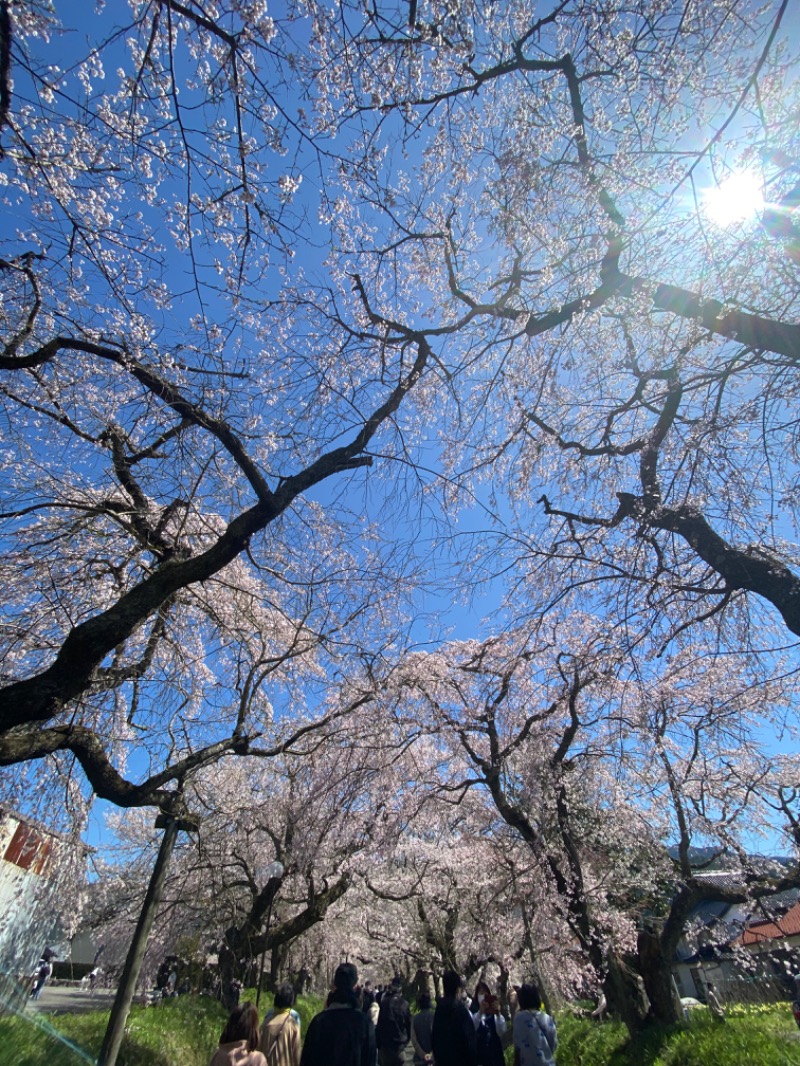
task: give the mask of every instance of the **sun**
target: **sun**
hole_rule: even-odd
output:
[[[762,180],[754,171],[742,171],[733,174],[720,183],[705,191],[702,204],[704,213],[710,222],[720,228],[726,228],[753,218],[762,212],[765,205]]]

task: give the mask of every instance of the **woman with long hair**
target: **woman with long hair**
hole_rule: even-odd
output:
[[[257,1010],[252,1003],[246,1002],[235,1007],[231,1012],[221,1036],[219,1046],[211,1059],[210,1066],[267,1066],[266,1058],[259,1049],[259,1023]]]

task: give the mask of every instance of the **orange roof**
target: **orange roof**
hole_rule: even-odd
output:
[[[743,932],[739,942],[744,946],[759,944],[769,940],[777,940],[794,936],[800,935],[800,902],[798,902],[781,918],[774,920],[765,920],[751,923]]]

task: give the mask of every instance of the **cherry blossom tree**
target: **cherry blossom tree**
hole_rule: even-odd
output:
[[[206,790],[213,790],[214,806],[200,822],[196,834],[189,835],[175,853],[148,953],[147,967],[151,976],[164,956],[186,942],[198,942],[206,952],[217,952],[222,987],[235,978],[255,985],[261,959],[269,952],[276,973],[295,939],[324,918],[327,910],[350,886],[350,874],[319,852],[315,856],[304,819],[297,818],[304,798],[287,789],[278,761],[247,768],[247,760],[225,760],[194,783],[189,801],[194,809],[203,809]],[[144,894],[156,841],[149,823],[128,813],[116,825],[118,847],[101,860],[100,878],[93,891],[94,905],[88,925],[96,937],[127,945]],[[329,851],[343,857],[348,851],[345,841],[326,841]],[[278,856],[283,870],[279,875],[271,870]],[[305,808],[306,821],[313,820],[313,809]]]
[[[757,684],[776,710],[791,701],[794,667],[777,656],[799,632],[797,554],[796,364],[798,359],[797,46],[788,37],[787,3],[556,0],[533,12],[528,0],[290,3],[276,11],[254,0],[159,0],[103,5],[75,31],[65,6],[0,5],[0,191],[4,208],[0,361],[3,625],[0,631],[0,760],[18,794],[43,779],[74,787],[76,761],[93,793],[124,806],[209,806],[208,854],[243,883],[217,884],[236,958],[292,943],[291,914],[266,935],[266,915],[286,894],[295,915],[345,911],[339,890],[358,882],[360,943],[409,937],[408,963],[511,966],[522,945],[537,956],[532,929],[512,918],[520,890],[589,961],[621,1008],[632,998],[622,955],[649,959],[656,1014],[670,1018],[664,966],[693,892],[688,846],[713,838],[744,853],[749,819],[785,818],[797,842],[796,761],[764,751],[756,719],[789,729],[759,703]],[[304,796],[327,764],[354,833],[323,817],[296,829],[266,802],[238,810],[230,852],[223,836],[223,773],[285,782]],[[468,597],[480,579],[504,582],[503,635],[420,652],[447,583]],[[675,839],[687,892],[642,933],[641,899],[656,896]],[[743,173],[759,186],[751,217],[725,223],[713,200]],[[490,875],[466,898],[469,848],[443,810],[466,809]],[[508,916],[513,943],[486,943],[476,919],[491,900]],[[369,766],[389,793],[394,845],[376,822]],[[260,858],[284,853],[288,880],[263,879]],[[380,716],[372,753],[358,718],[367,702]],[[453,859],[403,865],[403,856],[438,850]],[[380,876],[359,869],[368,849]],[[376,928],[374,909],[398,919]]]
[[[269,954],[272,983],[284,972],[295,945],[355,883],[367,877],[380,853],[394,849],[408,821],[408,797],[402,785],[408,741],[402,734],[385,728],[376,733],[370,699],[353,700],[353,678],[348,686],[350,702],[336,709],[332,695],[326,713],[310,717],[279,750],[266,752],[253,745],[247,758],[225,758],[195,774],[186,788],[185,801],[197,821],[197,831],[184,846],[170,876],[160,918],[162,954],[165,936],[173,944],[192,935],[218,944],[221,978],[255,983],[260,961]]]
[[[529,894],[520,888],[519,878],[528,876],[531,865],[524,846],[477,793],[467,793],[456,801],[434,789],[430,747],[417,741],[404,771],[407,786],[418,798],[419,810],[404,827],[395,824],[381,847],[370,850],[346,897],[331,909],[323,925],[312,930],[304,949],[307,968],[316,971],[319,961],[350,957],[371,980],[380,982],[397,973],[420,992],[436,988],[444,969],[457,969],[470,981],[487,972],[504,998],[510,990],[510,979],[519,980],[531,969],[531,949],[546,958],[557,946],[544,939],[535,948],[526,936],[521,902],[530,903]],[[532,929],[543,927],[531,905]]]
[[[327,15],[314,72],[340,107],[329,116],[341,129],[377,108],[385,121],[366,135],[383,166],[351,167],[353,193],[344,208],[341,239],[383,282],[371,312],[389,322],[406,298],[410,277],[427,285],[431,307],[418,303],[419,327],[434,336],[454,394],[450,415],[440,421],[452,490],[465,505],[511,498],[516,510],[511,536],[490,555],[491,537],[469,545],[490,574],[518,565],[519,581],[539,585],[542,610],[574,589],[627,621],[630,641],[661,620],[666,637],[695,618],[723,612],[739,623],[756,594],[792,634],[800,633],[794,560],[796,468],[790,405],[800,342],[797,314],[796,129],[797,90],[785,3],[753,5],[595,4],[569,1],[531,12],[528,4],[418,6],[382,6],[365,17],[355,2]],[[749,216],[734,225],[714,221],[731,209],[731,194]],[[749,201],[725,183],[743,174],[752,181]],[[387,214],[397,222],[390,235],[380,223]]]
[[[304,6],[275,18],[263,6],[230,0],[210,8],[163,0],[95,20],[84,50],[65,68],[49,51],[63,30],[44,4],[13,12],[0,43],[6,205],[18,224],[7,240],[3,370],[9,445],[4,454],[5,533],[14,611],[7,632],[2,723],[5,764],[65,749],[107,771],[110,703],[130,704],[145,678],[165,682],[162,657],[202,615],[220,645],[208,593],[235,560],[260,589],[265,579],[280,613],[320,634],[343,623],[329,600],[332,559],[310,569],[302,541],[348,543],[356,570],[375,589],[376,558],[353,535],[377,537],[357,502],[372,453],[414,464],[428,419],[440,427],[449,486],[472,497],[486,474],[518,500],[522,570],[543,575],[546,603],[590,582],[636,631],[667,610],[669,631],[754,592],[774,604],[793,633],[794,576],[784,543],[791,524],[792,453],[782,427],[796,351],[791,142],[796,87],[783,35],[785,2],[740,19],[739,5],[666,6],[645,1],[598,11],[578,0],[532,16],[528,4],[491,5]],[[761,168],[776,225],[711,233],[700,186],[746,164]],[[188,745],[197,758],[237,749],[249,727],[228,715],[215,736]],[[305,497],[332,478],[344,487],[323,507]],[[217,672],[207,639],[192,658]],[[298,587],[313,598],[313,617],[298,606]],[[736,471],[760,470],[745,487]],[[532,515],[531,483],[542,499]]]
[[[367,504],[365,474],[377,446],[388,462],[407,448],[393,427],[396,412],[427,370],[431,346],[411,330],[373,324],[335,257],[324,281],[312,283],[290,262],[301,243],[309,243],[306,270],[324,257],[329,241],[305,215],[319,206],[292,200],[309,167],[332,171],[292,88],[292,32],[303,38],[305,21],[288,15],[281,30],[259,5],[234,3],[214,14],[173,0],[135,6],[128,20],[116,4],[82,27],[88,42],[63,66],[58,8],[34,4],[5,11],[0,70],[5,209],[17,224],[5,233],[2,376],[3,585],[6,590],[0,718],[0,762],[7,767],[64,753],[79,762],[94,793],[121,805],[173,803],[185,778],[225,754],[245,752],[286,708],[315,704],[324,676],[365,647],[379,648],[404,574],[411,588],[414,556],[394,549],[373,522],[383,491]]]
[[[553,666],[538,669],[532,649],[520,650],[517,640],[509,639],[453,647],[451,663],[442,655],[437,664],[406,674],[410,689],[424,692],[433,716],[432,727],[442,730],[452,746],[452,763],[444,774],[445,787],[457,794],[476,788],[486,790],[501,819],[524,842],[539,870],[540,882],[556,901],[569,939],[577,944],[598,976],[606,979],[608,1000],[618,1011],[627,1011],[632,1027],[634,1006],[618,957],[636,935],[629,918],[608,904],[608,885],[622,891],[622,866],[609,877],[606,867],[615,817],[622,832],[619,848],[625,855],[625,866],[632,876],[637,865],[630,858],[638,850],[633,841],[657,842],[648,835],[641,814],[615,794],[613,807],[602,802],[600,789],[592,789],[593,755],[603,750],[593,728],[607,716],[601,697],[586,714],[587,737],[583,735],[585,691],[602,679],[613,692],[613,674],[597,667],[598,657],[586,667],[584,658],[565,648]],[[654,868],[644,861],[639,868]]]
[[[407,663],[397,676],[394,692],[408,714],[427,722],[442,744],[439,787],[459,797],[474,789],[490,797],[498,815],[527,848],[539,871],[539,896],[559,900],[562,923],[604,986],[611,1006],[635,1030],[649,1016],[666,1023],[678,1020],[671,983],[672,958],[693,907],[712,891],[691,864],[692,851],[712,845],[733,855],[744,872],[732,902],[775,892],[798,882],[799,869],[769,870],[747,858],[759,826],[775,826],[772,812],[786,779],[773,771],[763,727],[792,731],[791,690],[764,676],[747,656],[719,658],[695,643],[646,671],[615,647],[614,629],[605,623],[573,617],[570,626],[553,627],[546,640],[536,644],[527,629],[482,642],[462,643]],[[643,982],[649,999],[636,995],[636,972]]]
[[[269,952],[271,980],[274,984],[294,941],[325,916],[329,908],[348,891],[359,868],[387,826],[379,814],[383,805],[369,784],[377,778],[376,758],[365,759],[357,747],[342,745],[335,737],[314,740],[312,750],[291,754],[259,770],[223,763],[198,784],[197,802],[215,811],[202,828],[198,839],[197,874],[207,909],[214,913],[222,945],[220,960],[222,977],[246,977],[254,961]],[[284,870],[280,876],[269,875],[270,864],[277,860]]]

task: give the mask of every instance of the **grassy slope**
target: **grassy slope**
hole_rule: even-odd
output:
[[[787,1004],[767,1008],[756,1008],[748,1012],[741,1009],[730,1011],[724,1023],[716,1022],[705,1009],[693,1010],[689,1027],[648,1032],[634,1043],[628,1043],[626,1031],[620,1023],[609,1022],[602,1025],[568,1016],[559,1019],[559,1049],[557,1057],[559,1066],[800,1066],[800,1035]]]
[[[218,1041],[225,1015],[220,1005],[206,998],[192,998],[172,1000],[157,1008],[134,1007],[118,1062],[120,1066],[206,1066]],[[16,1066],[82,1066],[96,1059],[108,1019],[108,1011],[75,1015],[62,1015],[52,1018],[54,1027],[51,1031],[46,1018],[42,1028],[37,1024],[40,1016],[31,1013],[16,1017],[0,1016],[0,1059]],[[66,1037],[70,1044],[61,1042],[60,1036]]]
[[[621,1025],[613,1022],[600,1025],[568,1015],[559,1017],[558,1066],[800,1066],[800,1034],[786,1004],[775,1007],[730,1012],[725,1023],[716,1023],[705,1010],[696,1010],[689,1029],[651,1032],[631,1046]],[[224,1023],[225,1013],[220,1005],[205,998],[184,998],[169,1001],[156,1008],[134,1008],[118,1066],[207,1066]],[[94,1060],[101,1042],[108,1016],[107,1011],[81,1015],[64,1015],[53,1019],[59,1028],[50,1032],[35,1025],[39,1015],[0,1016],[0,1061],[19,1066],[81,1066]],[[304,1030],[322,1002],[311,996],[298,1002]],[[271,1001],[262,999],[262,1011]],[[73,1046],[61,1042],[64,1036]]]

